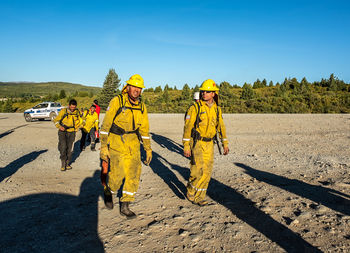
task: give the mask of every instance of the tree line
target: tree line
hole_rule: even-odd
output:
[[[332,73],[328,79],[322,79],[316,82],[309,82],[304,77],[300,82],[295,78],[287,78],[281,83],[268,82],[264,78],[261,82],[258,78],[253,84],[245,83],[242,88],[236,84],[231,85],[229,82],[220,82],[219,103],[222,108],[224,113],[350,113],[350,85],[339,79]],[[199,91],[199,85],[191,88],[186,84],[180,89],[166,85],[164,87],[158,86],[154,88],[145,88],[142,94],[142,99],[147,106],[149,112],[154,113],[184,113],[193,102],[193,96],[194,92]],[[109,102],[114,96],[120,92],[120,79],[112,68],[106,77],[101,93],[99,95],[102,109],[106,108]]]
[[[338,79],[334,74],[330,74],[329,78],[314,82],[310,82],[305,78],[299,81],[295,78],[286,78],[282,83],[258,79],[252,83],[244,83],[242,87],[235,84],[232,85],[228,82],[220,82],[219,103],[222,108],[224,113],[350,113],[350,84]],[[166,84],[162,89],[161,85],[154,88],[147,88],[143,90],[142,99],[145,103],[150,113],[184,113],[193,102],[193,96],[194,92],[199,91],[199,86],[191,87],[187,84],[183,85],[182,89],[178,89],[176,86],[172,87]],[[38,98],[36,102],[45,101],[68,100],[74,97],[86,97],[86,104],[92,103],[93,100],[97,98],[102,110],[106,109],[111,99],[121,92],[121,81],[114,69],[110,69],[104,80],[103,88],[97,96],[83,91],[78,91],[74,94],[67,96],[64,90],[52,97]],[[0,101],[0,112],[5,112],[16,111],[11,100]]]

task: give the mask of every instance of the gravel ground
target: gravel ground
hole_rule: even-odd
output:
[[[329,114],[236,114],[224,115],[230,146],[230,155],[220,156],[215,149],[214,168],[208,192],[209,207],[198,207],[185,200],[185,187],[189,174],[189,160],[183,156],[181,143],[183,127],[183,114],[149,114],[152,137],[153,159],[150,166],[143,166],[139,191],[131,208],[139,216],[133,220],[127,220],[119,214],[117,197],[114,210],[108,210],[104,206],[99,178],[100,169],[99,152],[93,152],[88,148],[80,154],[79,147],[80,132],[76,136],[73,170],[61,173],[57,141],[57,131],[52,122],[48,121],[25,122],[22,114],[0,114],[0,238],[1,252],[247,252],[349,252],[350,244],[350,116]]]

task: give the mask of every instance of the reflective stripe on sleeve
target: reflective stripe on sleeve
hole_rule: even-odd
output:
[[[100,134],[108,135],[110,133],[102,131],[101,130]]]
[[[133,196],[136,192],[133,193],[125,191],[122,191],[122,193],[126,193],[125,194]]]
[[[56,122],[55,125],[59,124],[59,122]]]
[[[141,136],[143,140],[144,139],[150,139],[150,137],[146,136]]]
[[[190,139],[187,139],[183,138],[183,141],[190,141]]]

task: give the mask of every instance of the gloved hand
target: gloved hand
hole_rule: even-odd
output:
[[[102,146],[100,153],[100,157],[103,161],[107,161],[108,163],[108,159],[110,156],[109,151],[107,146],[103,147]]]
[[[228,146],[224,146],[224,153],[222,154],[227,155],[229,152],[229,150]]]
[[[189,145],[185,145],[184,148],[184,156],[186,157],[190,157],[191,155],[191,150]]]
[[[100,176],[101,182],[103,186],[107,187],[107,183],[105,182],[107,182],[108,166],[108,162],[104,160],[102,162],[102,167]]]
[[[144,162],[146,166],[147,164],[147,167],[150,163],[152,159],[152,150],[147,150],[146,153],[146,160]]]

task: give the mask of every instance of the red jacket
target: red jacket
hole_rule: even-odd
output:
[[[100,106],[96,104],[95,103],[96,109],[97,110],[95,110],[98,116],[99,116],[100,112]]]

